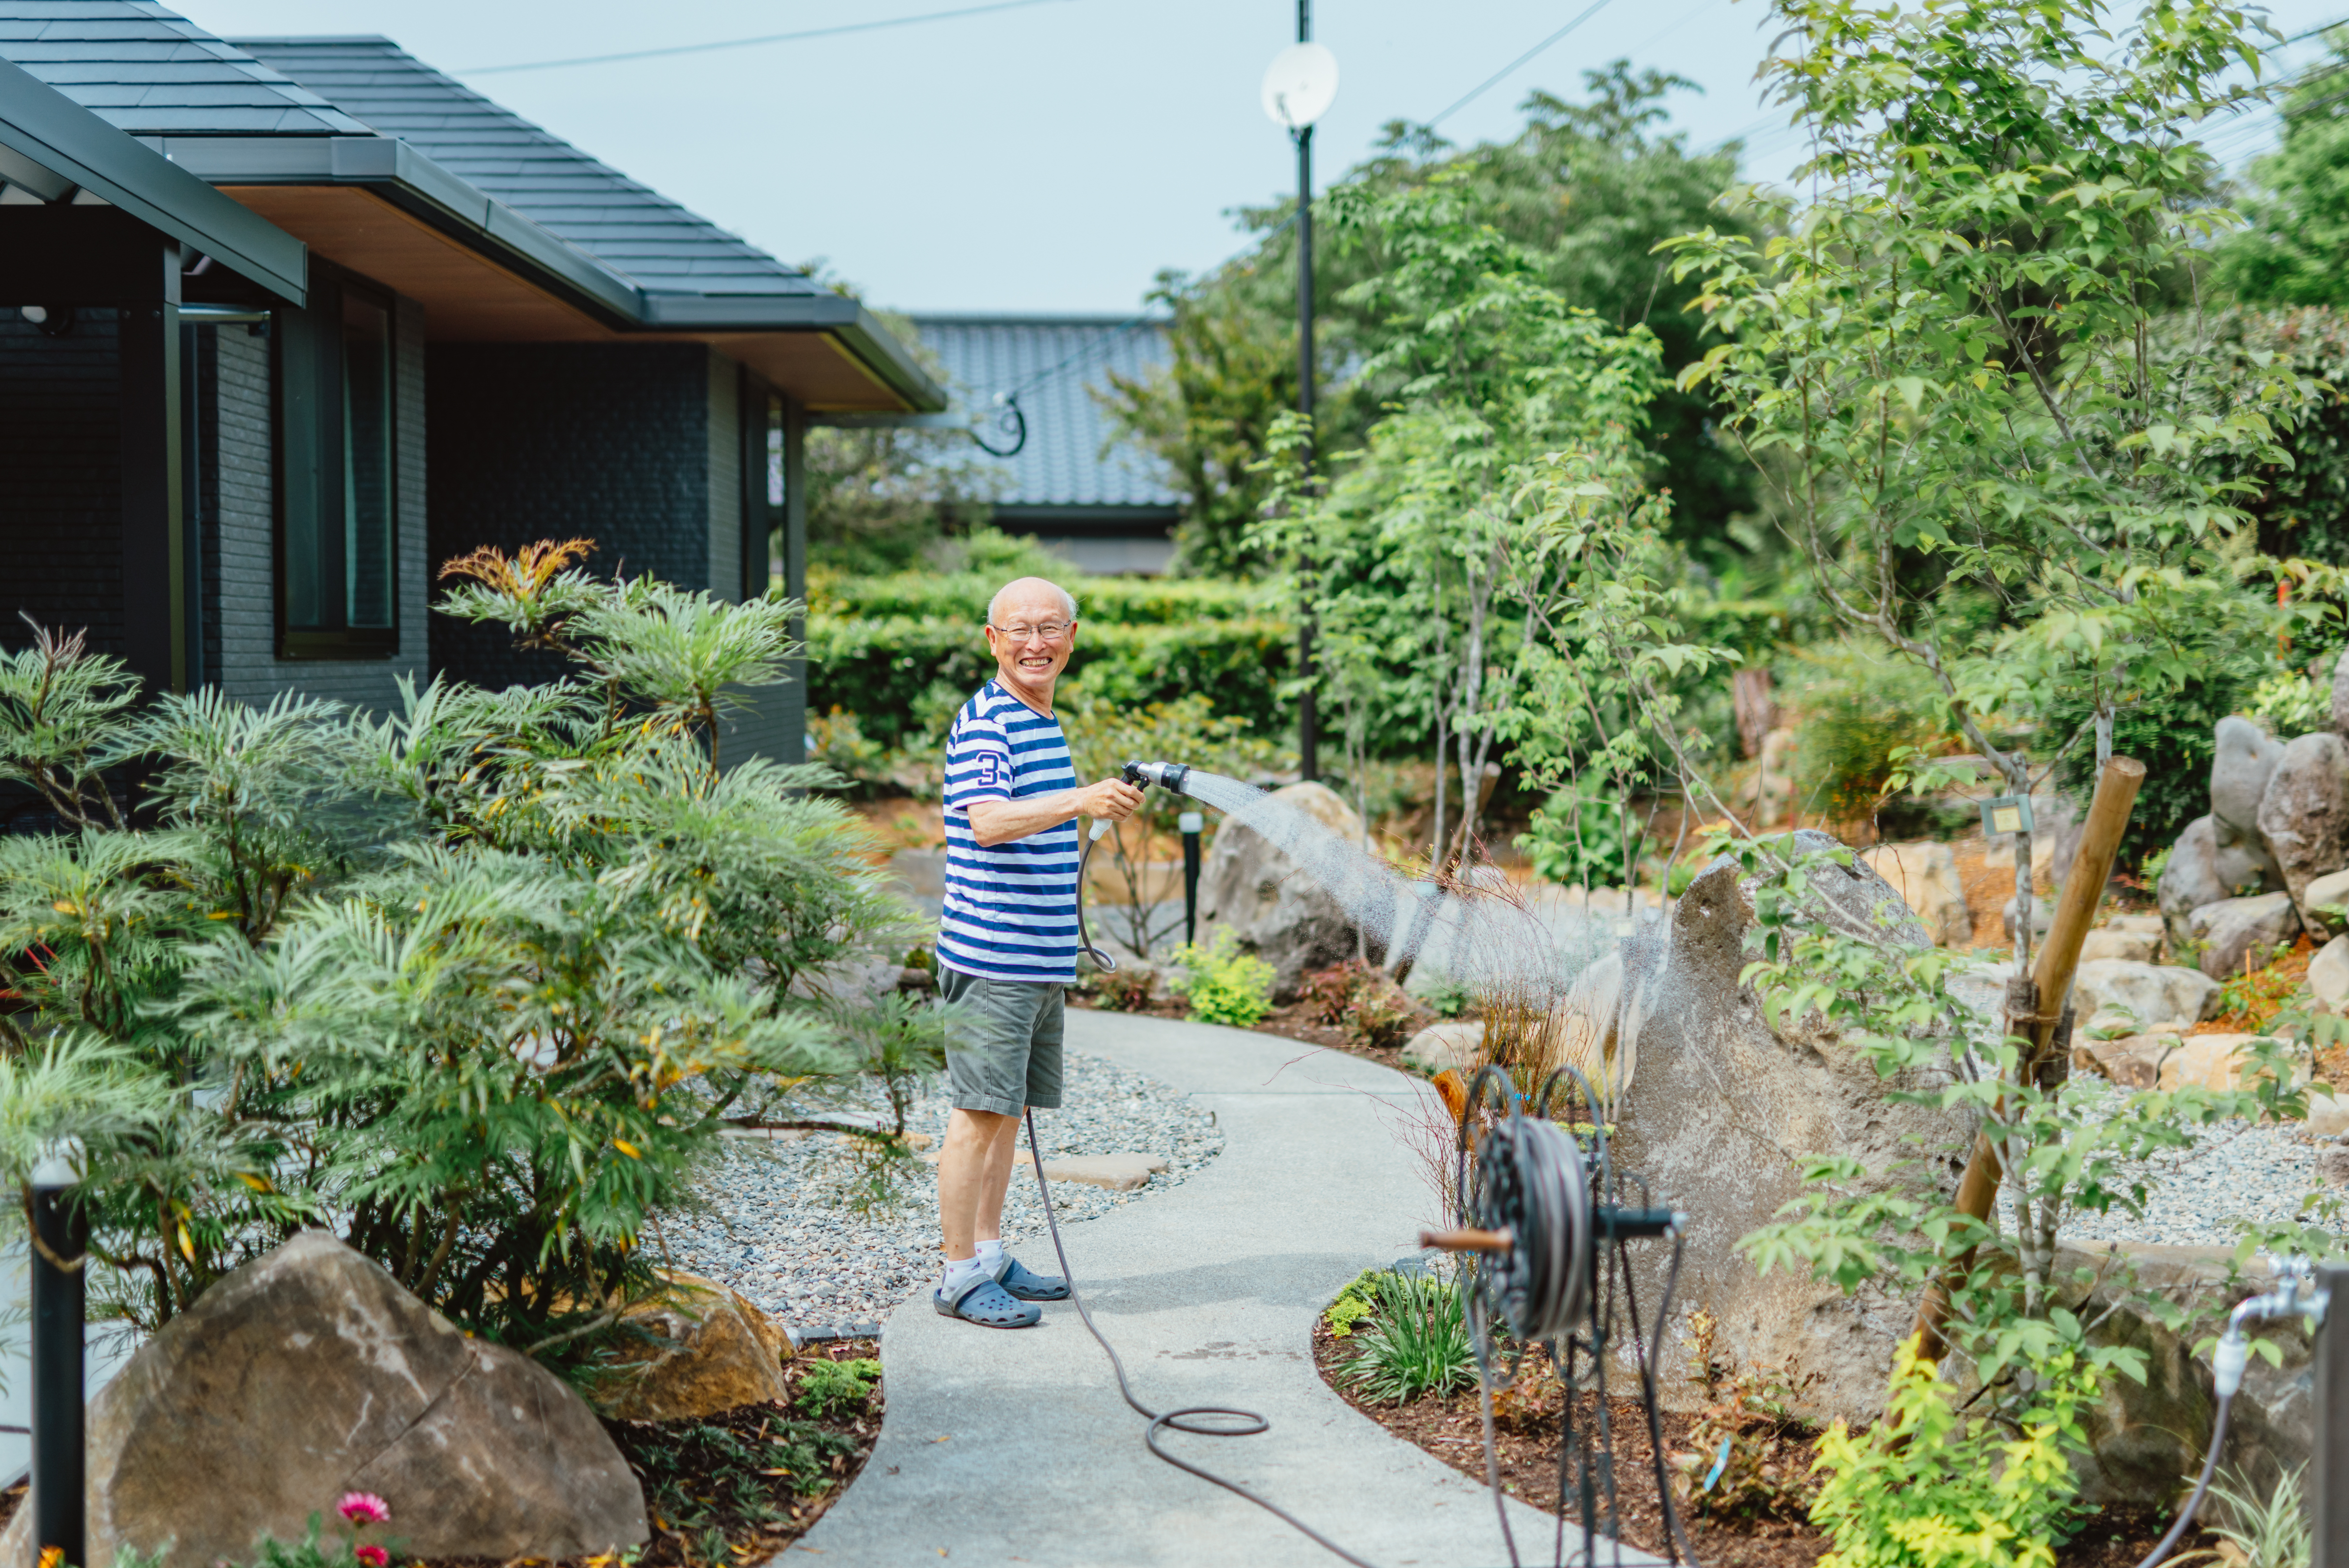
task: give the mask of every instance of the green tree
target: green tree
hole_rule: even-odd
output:
[[[2244,304],[2294,306],[2349,304],[2349,280],[2342,263],[2349,254],[2349,31],[2335,29],[2327,35],[2331,61],[2304,74],[2283,92],[2281,105],[2282,138],[2276,151],[2253,161],[2240,208],[2249,226],[2222,239],[2216,247],[2216,284]]]
[[[2294,417],[2310,387],[2287,373],[2261,367],[2219,407],[2209,407],[2199,364],[2157,354],[2154,325],[2167,283],[2196,247],[2233,221],[2204,201],[2209,157],[2169,129],[2243,97],[2224,74],[2256,58],[2250,13],[2223,4],[2150,6],[2117,48],[2096,52],[2112,22],[2100,0],[1940,0],[1896,14],[1837,0],[1781,0],[1776,10],[1797,49],[1769,60],[1764,71],[1818,149],[1803,173],[1819,191],[1806,209],[1760,190],[1742,194],[1776,239],[1709,231],[1672,242],[1726,337],[1682,378],[1718,388],[1733,407],[1725,427],[1752,456],[1817,593],[1839,618],[1925,668],[1943,693],[1954,725],[2015,794],[2031,788],[2030,758],[1992,740],[1988,716],[2037,717],[2059,692],[2088,692],[2101,761],[2119,707],[2191,680],[2210,645],[2242,634],[2257,605],[2236,583],[2253,564],[2235,543],[2250,481],[2227,476],[2228,466],[2277,458],[2271,416]],[[2002,621],[1990,635],[1936,614],[1942,583],[1966,583],[2000,600]],[[2078,737],[2042,738],[2042,771]]]
[[[1713,201],[1736,176],[1736,149],[1693,154],[1682,136],[1661,134],[1662,98],[1685,81],[1619,63],[1588,75],[1588,101],[1572,105],[1542,92],[1526,100],[1527,128],[1511,141],[1461,150],[1399,121],[1389,128],[1385,149],[1327,193],[1330,214],[1442,178],[1466,211],[1526,258],[1526,275],[1620,332],[1644,325],[1658,340],[1664,366],[1672,370],[1698,357],[1708,325],[1685,308],[1697,292],[1651,252],[1658,242],[1703,222]],[[1264,238],[1247,255],[1202,277],[1163,274],[1154,296],[1169,309],[1172,364],[1158,378],[1114,382],[1110,408],[1121,423],[1170,464],[1189,499],[1180,540],[1186,570],[1229,572],[1267,564],[1245,536],[1268,498],[1269,436],[1277,415],[1296,406],[1294,202],[1241,211],[1243,225]],[[1325,455],[1358,448],[1402,385],[1404,366],[1382,358],[1413,326],[1390,320],[1371,283],[1383,261],[1377,246],[1317,246],[1318,440]],[[1674,493],[1676,525],[1716,552],[1730,550],[1721,526],[1750,502],[1751,486],[1738,460],[1711,438],[1712,392],[1661,389],[1643,434],[1656,481]]]

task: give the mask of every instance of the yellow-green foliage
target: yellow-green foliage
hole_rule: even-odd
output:
[[[1188,998],[1190,1016],[1198,1021],[1247,1027],[1255,1024],[1271,1011],[1270,988],[1277,973],[1270,965],[1254,955],[1239,951],[1236,935],[1228,929],[1219,932],[1211,946],[1186,944],[1175,951],[1173,960],[1184,972],[1174,986]]]
[[[1375,1271],[1365,1270],[1343,1289],[1325,1312],[1324,1317],[1334,1337],[1350,1337],[1355,1322],[1371,1315],[1374,1309],[1369,1295]]]
[[[2063,1350],[2038,1369],[2043,1391],[2022,1439],[2005,1439],[1998,1428],[1962,1418],[1911,1339],[1898,1353],[1885,1417],[1857,1437],[1838,1419],[1819,1443],[1815,1469],[1827,1475],[1809,1515],[1830,1537],[1833,1549],[1819,1568],[2053,1568],[2054,1549],[2078,1489],[2066,1458],[2066,1444],[2079,1442],[2075,1411],[2095,1391],[2096,1375]]]

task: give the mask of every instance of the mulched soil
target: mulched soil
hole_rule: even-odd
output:
[[[711,1568],[764,1560],[797,1542],[843,1493],[868,1459],[883,1421],[884,1391],[877,1384],[862,1410],[814,1418],[776,1402],[745,1406],[702,1420],[604,1423],[643,1487],[653,1526],[652,1541],[627,1559],[638,1568]],[[795,1399],[808,1366],[817,1359],[880,1358],[877,1339],[824,1342],[806,1346],[784,1369]],[[416,1568],[614,1568],[618,1558],[598,1557],[548,1563],[539,1559],[436,1559]],[[0,1526],[20,1507],[27,1490],[22,1482],[0,1494]],[[397,1542],[398,1521],[383,1532]]]
[[[1326,1381],[1349,1403],[1398,1438],[1410,1441],[1481,1484],[1486,1478],[1478,1396],[1473,1391],[1441,1398],[1423,1398],[1401,1406],[1367,1404],[1338,1384],[1332,1373],[1351,1347],[1318,1321],[1314,1332],[1315,1359]],[[1811,1568],[1828,1549],[1827,1540],[1805,1521],[1717,1521],[1691,1517],[1683,1507],[1680,1518],[1696,1562],[1705,1568]],[[1559,1396],[1554,1386],[1544,1398],[1506,1415],[1496,1409],[1496,1452],[1501,1480],[1511,1495],[1549,1514],[1558,1513]],[[1626,1543],[1678,1561],[1666,1543],[1645,1414],[1636,1398],[1609,1398],[1619,1537]],[[2159,1539],[2175,1516],[2159,1509],[2115,1504],[2092,1514],[2074,1540],[2057,1550],[2057,1568],[2133,1568]],[[1667,1455],[1687,1449],[1692,1415],[1667,1411],[1661,1418]],[[1578,1394],[1575,1424],[1584,1430],[1596,1419],[1595,1397]],[[1528,1561],[1547,1561],[1550,1541],[1518,1542]],[[2178,1549],[2182,1553],[2218,1545],[2218,1538],[2198,1532]],[[1578,1518],[1568,1520],[1568,1554],[1578,1550]],[[1804,1465],[1812,1458],[1813,1445],[1805,1441],[1797,1450]]]

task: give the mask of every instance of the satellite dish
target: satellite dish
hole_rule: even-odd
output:
[[[1311,126],[1328,111],[1333,102],[1340,75],[1334,55],[1321,44],[1307,42],[1290,46],[1275,57],[1264,76],[1260,99],[1268,117],[1293,131]]]

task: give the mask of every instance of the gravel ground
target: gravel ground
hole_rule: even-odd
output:
[[[2201,1245],[2232,1245],[2238,1239],[2233,1221],[2285,1222],[2295,1216],[2305,1195],[2319,1185],[2313,1170],[2318,1146],[2300,1123],[2261,1126],[2237,1119],[2198,1130],[2193,1146],[2164,1152],[2145,1164],[2152,1193],[2145,1215],[2077,1213],[2064,1222],[2061,1240],[2073,1243],[2116,1241]]]
[[[898,1165],[887,1198],[872,1202],[868,1169],[845,1134],[781,1134],[736,1140],[721,1166],[700,1184],[700,1206],[663,1215],[662,1236],[673,1264],[730,1284],[784,1325],[802,1330],[877,1322],[907,1296],[936,1284],[940,1264],[935,1171],[926,1163]],[[1064,1228],[1178,1183],[1222,1150],[1223,1139],[1209,1114],[1162,1082],[1073,1051],[1067,1056],[1063,1109],[1036,1114],[1045,1157],[1134,1152],[1164,1155],[1172,1168],[1134,1191],[1121,1192],[1070,1182],[1054,1183],[1055,1212]],[[1006,1208],[1005,1229],[1012,1251],[1040,1273],[1057,1273],[1030,1168],[1025,1162],[1016,1169]],[[949,1108],[941,1081],[907,1115],[908,1130],[942,1139]],[[829,1119],[873,1120],[885,1116],[885,1102],[875,1086],[821,1111]]]

